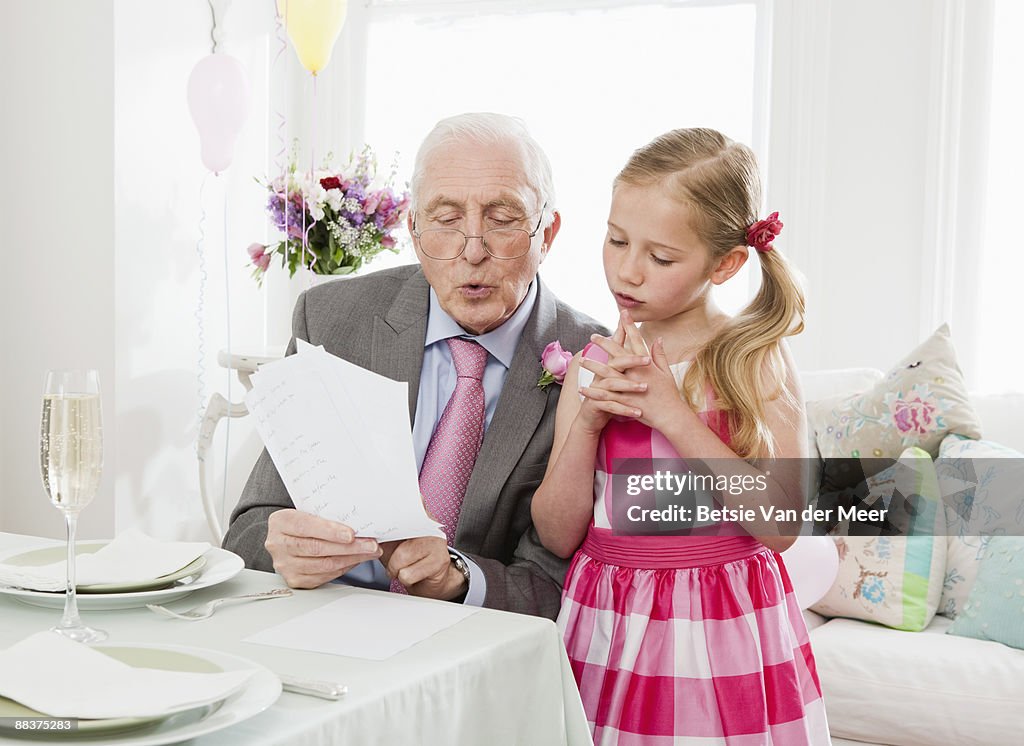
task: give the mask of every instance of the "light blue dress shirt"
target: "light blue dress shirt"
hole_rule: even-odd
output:
[[[475,336],[468,333],[442,309],[434,290],[430,290],[428,318],[422,366],[412,436],[418,471],[420,469],[436,425],[455,388],[457,377],[449,348],[445,341],[452,337],[460,337],[477,342],[489,352],[483,378],[486,426],[491,422],[511,363],[536,299],[536,283],[532,283],[525,298],[512,316],[503,324],[490,332]],[[374,560],[355,567],[339,580],[354,585],[385,590],[389,588],[390,581],[381,563]],[[481,607],[485,598],[486,582],[483,572],[471,559],[454,550],[463,558],[470,570],[470,580],[464,603]]]

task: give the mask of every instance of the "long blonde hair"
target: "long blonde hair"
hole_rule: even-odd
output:
[[[776,454],[774,439],[766,424],[765,403],[773,398],[791,396],[784,385],[786,373],[780,342],[784,337],[802,332],[805,305],[803,291],[792,267],[777,249],[758,253],[762,270],[761,287],[755,298],[697,353],[683,380],[681,392],[694,408],[701,407],[708,384],[716,395],[716,407],[727,414],[733,451],[744,458],[770,457]],[[761,187],[756,158],[751,150],[710,128],[674,129],[634,152],[613,183],[639,186],[662,185],[668,194],[688,207],[694,223],[692,227],[710,251],[711,266],[736,246],[747,246],[746,230],[757,220],[761,199]]]

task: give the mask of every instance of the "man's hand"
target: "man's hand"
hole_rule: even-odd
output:
[[[304,589],[317,587],[338,577],[362,562],[379,558],[382,552],[375,539],[355,538],[353,530],[349,526],[293,509],[282,509],[271,514],[268,520],[268,530],[265,545],[273,560],[274,567],[290,587]]]
[[[445,540],[437,537],[419,537],[395,542],[388,542],[382,545],[384,552],[382,559],[390,577],[396,579],[406,588],[410,595],[446,600],[451,600],[466,592],[467,586],[464,576],[453,566]]]

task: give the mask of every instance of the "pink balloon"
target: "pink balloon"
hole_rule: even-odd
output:
[[[196,64],[189,77],[187,89],[188,105],[200,138],[202,163],[211,171],[218,174],[230,166],[237,137],[247,117],[249,105],[249,93],[247,77],[244,68],[239,60],[226,54],[216,53],[205,57]]]
[[[825,536],[800,536],[781,556],[786,567],[798,602],[801,609],[806,609],[818,601],[828,592],[835,580],[839,570],[839,556],[833,539]]]

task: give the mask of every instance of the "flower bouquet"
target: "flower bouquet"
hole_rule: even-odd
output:
[[[392,234],[408,214],[409,192],[398,194],[391,187],[393,172],[381,188],[374,188],[376,161],[368,146],[341,170],[323,169],[311,174],[298,173],[293,159],[288,173],[275,179],[266,185],[270,194],[266,209],[274,224],[285,235],[279,242],[266,245],[255,243],[248,248],[255,278],[260,283],[275,254],[280,255],[282,268],[287,266],[292,277],[301,265],[319,275],[345,275],[353,272],[384,250],[397,251],[397,240]]]

